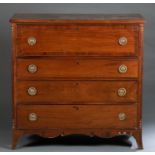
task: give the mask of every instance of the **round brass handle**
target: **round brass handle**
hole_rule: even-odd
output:
[[[122,121],[126,119],[126,114],[124,113],[119,113],[118,116],[119,120]]]
[[[29,121],[35,121],[39,118],[37,118],[37,114],[35,113],[30,113],[28,117],[29,119]]]
[[[126,73],[128,68],[127,67],[126,65],[122,64],[121,66],[120,64],[118,71],[119,69],[119,73]]]
[[[29,37],[27,41],[30,46],[32,46],[36,44],[36,38],[32,37]]]
[[[122,97],[126,95],[126,93],[127,93],[125,88],[119,88],[118,91],[118,96]]]
[[[31,96],[35,96],[37,93],[37,89],[35,87],[32,87],[28,88],[28,94]]]
[[[118,41],[121,46],[122,46],[126,45],[128,41],[126,37],[120,37]]]
[[[28,70],[30,73],[34,73],[37,72],[37,66],[35,64],[32,64],[28,65]]]

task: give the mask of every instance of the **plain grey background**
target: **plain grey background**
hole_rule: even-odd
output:
[[[11,110],[12,106],[11,99],[11,30],[9,22],[10,17],[15,13],[140,13],[144,16],[146,21],[145,28],[144,51],[144,73],[143,106],[143,133],[144,151],[155,151],[155,102],[154,104],[155,98],[155,44],[155,4],[61,4],[54,4],[0,4],[0,151],[10,151],[11,139]],[[50,140],[32,137],[28,142],[28,138],[22,138],[19,147],[16,151],[135,151],[134,148],[135,142],[132,136],[129,140],[133,142],[133,150],[124,142],[124,138],[118,138],[114,140],[114,144],[111,140],[98,139],[96,138],[80,137],[58,138]],[[32,141],[32,145],[25,145],[29,142],[30,144]]]

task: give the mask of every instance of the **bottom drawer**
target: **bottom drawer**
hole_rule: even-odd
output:
[[[123,105],[125,106],[117,105],[75,105],[22,105],[18,105],[17,110],[17,128],[20,129],[52,129],[61,128],[63,129],[68,128],[72,129],[79,128],[116,128],[114,129],[125,128],[127,129],[132,128],[136,128],[137,124],[137,110],[136,105]]]

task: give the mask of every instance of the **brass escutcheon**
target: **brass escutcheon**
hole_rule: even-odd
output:
[[[120,121],[122,121],[126,119],[126,114],[124,113],[119,113],[118,117]]]
[[[35,113],[30,113],[28,119],[29,117],[29,121],[36,121],[37,119],[37,114]]]
[[[35,64],[32,64],[28,65],[28,71],[31,73],[35,73],[37,70],[37,66]]]
[[[127,71],[127,66],[123,64],[121,66],[120,64],[118,71],[119,69],[119,73],[126,73]]]
[[[128,41],[126,37],[120,37],[118,41],[121,46],[122,46],[126,45]]]
[[[126,89],[124,88],[119,88],[118,91],[118,96],[120,96],[121,97],[126,95]]]
[[[37,89],[35,87],[32,87],[28,88],[28,94],[31,96],[35,96],[37,93]]]
[[[32,37],[29,37],[27,41],[30,46],[32,46],[36,44],[36,38]]]

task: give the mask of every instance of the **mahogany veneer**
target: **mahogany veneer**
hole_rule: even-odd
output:
[[[120,105],[105,106],[99,105],[77,105],[79,106],[73,105],[45,105],[41,104],[43,105],[32,105],[28,106],[24,105],[19,105],[17,109],[17,128],[20,129],[38,129],[68,128],[81,128],[85,129],[92,128],[104,128],[113,129],[113,128],[120,129],[120,128],[127,129],[135,129],[137,126],[137,110],[136,105],[127,105],[124,107]],[[34,111],[38,114],[38,117],[40,117],[36,122],[32,123],[27,119],[27,116]],[[120,111],[124,111],[128,116],[128,117],[125,122],[121,122],[118,118],[118,114]]]
[[[86,104],[99,104],[97,103],[104,104],[108,104],[112,102],[113,103],[124,102],[124,104],[127,102],[137,102],[137,82],[135,81],[101,81],[97,80],[99,81],[40,81],[18,81],[16,84],[16,101],[17,103],[30,102],[36,103],[41,102],[47,102],[50,104],[83,104],[81,103]],[[122,97],[118,96],[118,89],[124,87],[125,87],[127,93],[126,95]],[[29,95],[27,91],[30,87],[35,87],[37,90],[36,95],[32,96]]]
[[[13,57],[13,135],[12,148],[15,148],[19,138],[24,135],[28,135],[35,134],[46,137],[53,137],[74,134],[82,134],[91,136],[110,137],[121,135],[125,135],[134,136],[137,141],[139,149],[143,148],[142,141],[142,99],[143,57],[143,42],[144,20],[142,16],[137,14],[119,15],[91,15],[49,14],[17,14],[12,17],[10,21],[12,25]]]
[[[78,78],[86,78],[96,79],[96,78],[100,79],[111,78],[115,79],[126,78],[138,78],[138,60],[136,59],[109,59],[107,60],[103,58],[102,59],[98,58],[97,59],[93,58],[86,58],[88,59],[82,58],[68,58],[62,59],[64,58],[58,59],[54,58],[46,59],[48,58],[40,59],[32,59],[28,58],[30,59],[18,59],[17,62],[17,78],[20,79],[35,79],[33,80],[42,79],[48,79],[69,78],[73,79]],[[33,64],[37,65],[38,70],[33,74],[30,74],[27,68],[29,64]],[[126,73],[122,74],[119,73],[119,66],[123,64],[125,64],[128,66],[128,70]]]

